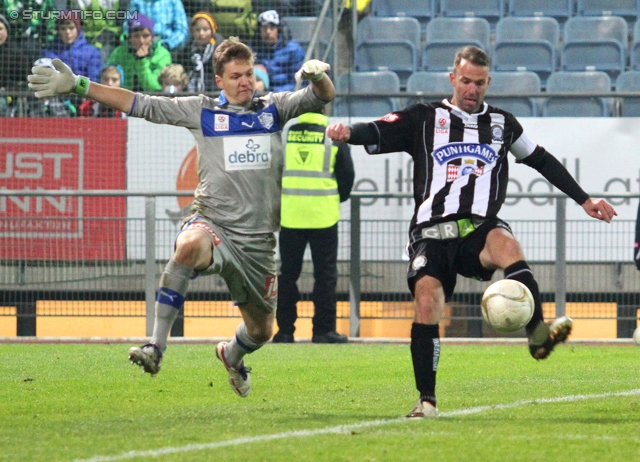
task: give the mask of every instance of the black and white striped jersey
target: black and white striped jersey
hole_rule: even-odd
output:
[[[391,113],[373,122],[378,131],[379,140],[377,145],[365,145],[366,152],[374,154],[405,151],[411,155],[414,161],[413,178],[415,209],[411,229],[418,225],[468,217],[496,217],[505,199],[508,179],[508,166],[507,153],[511,152],[520,161],[532,153],[536,147],[523,133],[523,128],[512,114],[484,103],[480,113],[468,114],[444,100],[439,103],[417,104],[400,111]]]

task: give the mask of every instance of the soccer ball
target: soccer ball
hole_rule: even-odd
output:
[[[498,332],[514,332],[521,329],[531,320],[534,310],[534,302],[532,294],[525,285],[515,280],[509,279],[504,279],[493,283],[484,292],[481,303],[482,313],[484,319],[489,324]]]
[[[635,344],[636,345],[640,345],[640,327],[639,327],[635,329],[633,336],[633,340]]]

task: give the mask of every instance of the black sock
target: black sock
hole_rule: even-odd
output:
[[[533,274],[527,263],[524,261],[519,261],[504,269],[504,273],[505,279],[512,279],[523,283],[530,291],[534,300],[534,313],[531,320],[525,327],[526,332],[529,338],[538,324],[544,321],[542,307],[538,285],[534,278]]]
[[[436,406],[435,390],[436,382],[436,375],[440,353],[439,325],[435,324],[429,325],[414,323],[412,324],[411,337],[411,350],[413,366],[417,389],[420,393],[422,401],[427,401]]]

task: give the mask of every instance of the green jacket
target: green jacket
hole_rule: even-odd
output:
[[[107,64],[119,64],[123,69],[125,78],[121,86],[124,88],[135,91],[159,91],[163,89],[157,79],[163,68],[172,63],[171,53],[157,41],[152,45],[150,54],[146,57],[138,59],[129,47],[128,41],[116,48],[109,57]]]

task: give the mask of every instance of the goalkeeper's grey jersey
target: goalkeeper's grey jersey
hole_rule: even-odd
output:
[[[296,92],[271,93],[259,98],[255,98],[245,106],[230,105],[223,92],[218,99],[203,95],[171,98],[137,93],[130,115],[143,118],[152,122],[187,127],[195,137],[198,153],[198,168],[199,184],[195,192],[195,211],[221,226],[236,232],[246,234],[276,232],[280,225],[281,183],[284,159],[281,131],[288,120],[306,112],[321,110],[325,103],[318,98],[309,86]]]

